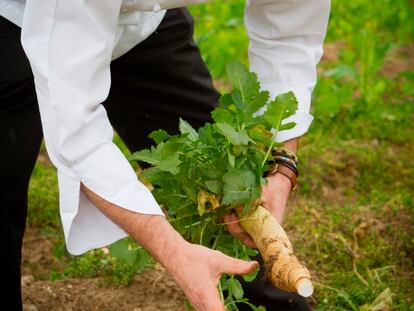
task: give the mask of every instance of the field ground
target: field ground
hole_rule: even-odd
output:
[[[299,256],[311,270],[316,282],[316,292],[311,301],[316,310],[346,310],[361,311],[414,310],[414,138],[414,14],[412,3],[404,0],[368,2],[361,0],[354,0],[346,2],[333,1],[331,19],[325,47],[325,55],[319,69],[319,81],[314,93],[313,115],[315,119],[309,133],[302,139],[299,155],[301,163],[300,187],[291,197],[285,225]],[[28,227],[24,245],[23,290],[26,310],[184,310],[183,296],[159,266],[137,275],[132,267],[108,256],[106,249],[94,251],[79,257],[71,257],[66,253],[58,217],[56,174],[43,149],[31,180]],[[247,40],[242,27],[242,1],[231,0],[223,4],[219,0],[191,9],[197,21],[196,39],[220,89],[225,89],[227,84],[224,72],[225,63],[234,60],[246,61]]]
[[[154,269],[150,269],[135,275],[127,287],[108,283],[105,278],[93,276],[78,278],[66,278],[62,280],[50,280],[51,269],[56,261],[51,255],[53,248],[53,243],[46,237],[34,230],[29,230],[24,241],[24,254],[22,288],[25,303],[24,309],[29,311],[44,310],[70,311],[83,310],[159,311],[168,310],[182,310],[184,297],[176,285],[163,268],[157,265]]]

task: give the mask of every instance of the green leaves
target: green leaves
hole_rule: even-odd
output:
[[[134,153],[128,158],[129,161],[136,160],[142,161],[153,165],[159,165],[161,156],[160,155],[156,148],[152,147],[151,150],[147,149],[142,150]]]
[[[253,201],[260,197],[261,189],[264,184],[263,174],[266,169],[266,156],[275,144],[274,135],[278,130],[286,130],[296,125],[292,122],[283,124],[283,120],[293,115],[297,109],[297,101],[292,92],[280,95],[272,101],[269,100],[269,93],[261,90],[256,74],[249,72],[245,66],[239,63],[230,63],[227,68],[228,76],[233,88],[230,92],[221,97],[219,105],[212,113],[213,124],[208,123],[196,131],[187,121],[179,119],[179,133],[172,135],[163,130],[154,131],[150,135],[157,145],[150,149],[137,151],[129,159],[149,163],[152,167],[144,171],[143,176],[155,186],[154,196],[168,211],[169,216],[176,229],[190,240],[212,243],[219,229],[213,226],[204,229],[199,227],[207,219],[214,222],[219,214],[224,213],[226,208],[237,206],[250,207]],[[226,249],[230,252],[243,253],[238,244],[233,244],[233,249]],[[266,111],[262,115],[254,116],[258,110]],[[234,292],[239,296],[236,287]]]
[[[207,180],[205,183],[207,187],[207,189],[213,193],[218,194],[222,193],[223,182],[220,180]]]
[[[257,187],[257,180],[255,174],[251,171],[247,169],[243,169],[234,169],[229,171],[223,176],[223,180],[224,184],[223,189],[224,195],[222,201],[223,205],[240,205],[247,204],[257,198],[260,192],[260,188]]]
[[[170,149],[165,146],[169,146],[162,142],[156,148],[152,147],[149,151],[149,149],[142,150],[134,153],[129,157],[129,160],[137,160],[145,162],[153,165],[157,167],[163,171],[169,172],[172,174],[177,174],[179,171],[179,166],[181,162],[179,158],[179,154],[173,150],[168,150]]]
[[[231,125],[234,124],[234,117],[232,112],[226,109],[218,107],[212,113],[212,117],[215,122],[220,123],[226,123]]]
[[[128,239],[122,239],[113,244],[109,247],[110,253],[111,256],[124,260],[130,264],[133,264],[137,258],[137,252],[133,249],[130,246]]]
[[[261,142],[265,144],[270,144],[273,135],[268,131],[266,129],[264,125],[263,124],[259,124],[257,125],[256,125],[249,130],[249,135],[254,141]]]
[[[288,92],[280,95],[275,98],[275,100],[270,103],[267,107],[267,109],[264,114],[264,118],[269,124],[273,129],[279,130],[282,122],[282,120],[291,116],[296,112],[298,105],[296,98],[292,92]]]
[[[142,247],[138,246],[135,242],[130,240],[129,238],[125,238],[114,243],[109,247],[109,251],[111,256],[119,260],[124,261],[129,264],[134,266],[136,271],[141,271],[152,264],[152,257]]]
[[[269,102],[269,93],[261,90],[256,74],[248,71],[245,66],[240,63],[232,63],[227,66],[227,71],[233,90],[228,94],[223,95],[220,100],[220,105],[212,113],[213,120],[216,122],[220,133],[227,137],[232,144],[239,145],[246,145],[248,142],[237,133],[245,130],[249,131],[250,128],[257,125],[263,125],[268,132],[272,129],[278,131],[290,129],[297,125],[293,122],[283,124],[283,120],[293,115],[298,110],[298,104],[293,92],[284,93],[277,96],[274,100]],[[253,115],[261,109],[265,111],[261,117]],[[264,143],[264,138],[268,135],[261,135],[260,143]],[[228,124],[227,128],[221,124]]]
[[[179,134],[171,135],[163,130],[154,131],[150,136],[156,143],[156,147],[134,153],[129,159],[143,161],[153,165],[142,174],[156,186],[154,193],[158,201],[163,203],[173,217],[190,216],[195,220],[210,214],[219,214],[221,210],[214,200],[216,199],[222,206],[249,205],[260,196],[266,157],[270,148],[275,145],[273,132],[291,128],[296,124],[292,122],[282,125],[284,119],[294,114],[297,109],[297,101],[292,92],[280,95],[269,102],[269,93],[261,90],[256,74],[248,71],[246,67],[240,63],[230,63],[227,68],[228,77],[233,88],[231,92],[221,97],[219,106],[212,113],[213,123],[204,125],[197,131],[185,120],[179,119]],[[179,231],[193,235],[195,228],[181,227],[190,220],[176,220]],[[260,109],[266,110],[263,115],[253,116]]]
[[[218,132],[225,136],[233,145],[246,145],[248,144],[250,139],[249,138],[247,134],[244,130],[238,131],[235,129],[230,125],[226,123],[216,123],[216,126],[218,130]]]
[[[179,125],[179,127],[181,134],[188,134],[188,139],[192,141],[196,141],[198,139],[198,135],[197,133],[189,123],[184,120],[180,118]]]
[[[245,259],[255,254],[240,242],[236,241],[224,231],[224,227],[219,225],[219,216],[227,212],[229,208],[237,206],[251,207],[254,200],[259,198],[264,181],[263,174],[266,169],[266,158],[269,154],[269,150],[275,145],[274,132],[291,128],[296,124],[292,122],[283,124],[283,120],[294,114],[297,109],[297,102],[292,92],[280,95],[272,101],[269,100],[269,93],[261,90],[256,74],[249,72],[241,63],[232,63],[227,68],[229,79],[233,87],[231,92],[222,96],[219,105],[212,113],[212,124],[207,123],[197,131],[182,118],[179,122],[179,133],[171,135],[162,130],[155,131],[149,136],[158,144],[150,149],[136,152],[129,158],[152,164],[151,168],[144,170],[143,176],[153,183],[155,189],[153,193],[159,203],[168,210],[169,220],[178,232],[190,241],[216,248],[230,255]],[[228,289],[229,298],[248,303],[243,297],[243,290],[238,280],[230,276],[223,285]],[[132,263],[136,255],[130,249],[119,250],[115,247],[112,252]],[[266,111],[262,115],[254,116],[260,110]],[[245,278],[255,278],[253,274]],[[262,310],[259,306],[256,310]]]
[[[243,296],[244,292],[241,284],[238,280],[233,278],[230,282],[229,281],[228,288],[229,294],[233,296],[237,299],[239,299],[243,298]]]
[[[230,63],[227,67],[227,74],[234,90],[231,95],[232,98],[238,109],[242,110],[246,115],[250,117],[252,115],[266,104],[269,96],[268,92],[260,91],[260,85],[257,78],[256,74],[247,70],[245,66],[237,62],[233,62],[235,63]]]
[[[148,137],[154,140],[156,144],[158,144],[164,141],[170,137],[170,136],[166,131],[162,130],[155,130],[157,131],[153,131]]]

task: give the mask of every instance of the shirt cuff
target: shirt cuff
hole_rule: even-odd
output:
[[[99,149],[82,160],[81,164],[74,166],[76,172],[82,172],[82,177],[62,170],[58,170],[58,175],[60,195],[60,211],[68,252],[74,255],[78,255],[95,248],[103,247],[127,236],[127,233],[104,214],[79,190],[81,182],[92,191],[107,201],[120,207],[137,213],[163,216],[162,211],[149,190],[138,180],[133,170],[124,156],[114,144],[103,144]]]
[[[276,141],[280,143],[296,138],[301,136],[307,132],[313,120],[313,116],[309,113],[300,111],[297,111],[295,115],[285,119],[281,124],[285,124],[290,122],[294,122],[297,124],[291,129],[278,132],[276,136]]]
[[[290,117],[283,120],[282,125],[292,122],[297,123],[294,127],[288,130],[279,131],[276,136],[276,141],[280,143],[284,142],[291,139],[296,138],[301,136],[307,132],[313,120],[313,116],[309,113],[311,104],[311,97],[312,89],[303,88],[299,88],[295,86],[284,85],[277,83],[262,83],[262,89],[268,91],[271,99],[274,99],[277,95],[291,91],[294,93],[296,98],[298,102],[298,108],[296,113]]]

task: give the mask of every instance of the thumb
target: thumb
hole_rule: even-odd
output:
[[[240,274],[242,275],[250,273],[258,269],[259,265],[257,261],[246,261],[238,259],[222,254],[222,259],[220,265],[220,269],[222,273],[233,274]]]

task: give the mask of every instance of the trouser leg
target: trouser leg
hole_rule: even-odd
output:
[[[9,310],[21,310],[20,264],[21,260],[21,250],[27,212],[27,193],[29,181],[38,153],[42,139],[41,125],[31,70],[20,44],[20,29],[0,16],[0,229],[0,238],[2,250],[2,261],[5,271],[1,278],[2,287],[1,291],[2,303]]]
[[[162,128],[173,134],[178,131],[178,122],[180,117],[188,121],[196,128],[202,126],[206,122],[210,121],[210,112],[217,104],[219,96],[213,85],[211,77],[192,38],[193,32],[192,20],[188,13],[185,9],[168,10],[166,17],[156,32],[141,44],[137,46],[124,56],[112,63],[112,82],[111,91],[106,105],[110,120],[131,151],[147,148],[153,143],[147,136],[151,131]],[[306,300],[296,295],[279,291],[263,280],[263,268],[258,278],[252,283],[242,282],[245,291],[245,295],[249,300],[258,305],[264,305],[269,310],[310,310]],[[250,310],[245,305],[241,305],[239,310]]]
[[[191,123],[194,127],[199,127],[210,120],[210,112],[217,104],[219,96],[212,83],[211,77],[192,38],[193,30],[192,18],[185,9],[174,9],[167,12],[166,16],[156,32],[121,58],[113,61],[111,66],[112,82],[109,98],[105,104],[110,121],[131,151],[148,148],[153,142],[148,138],[148,134],[157,129],[162,128],[171,133],[177,133],[180,117]]]

